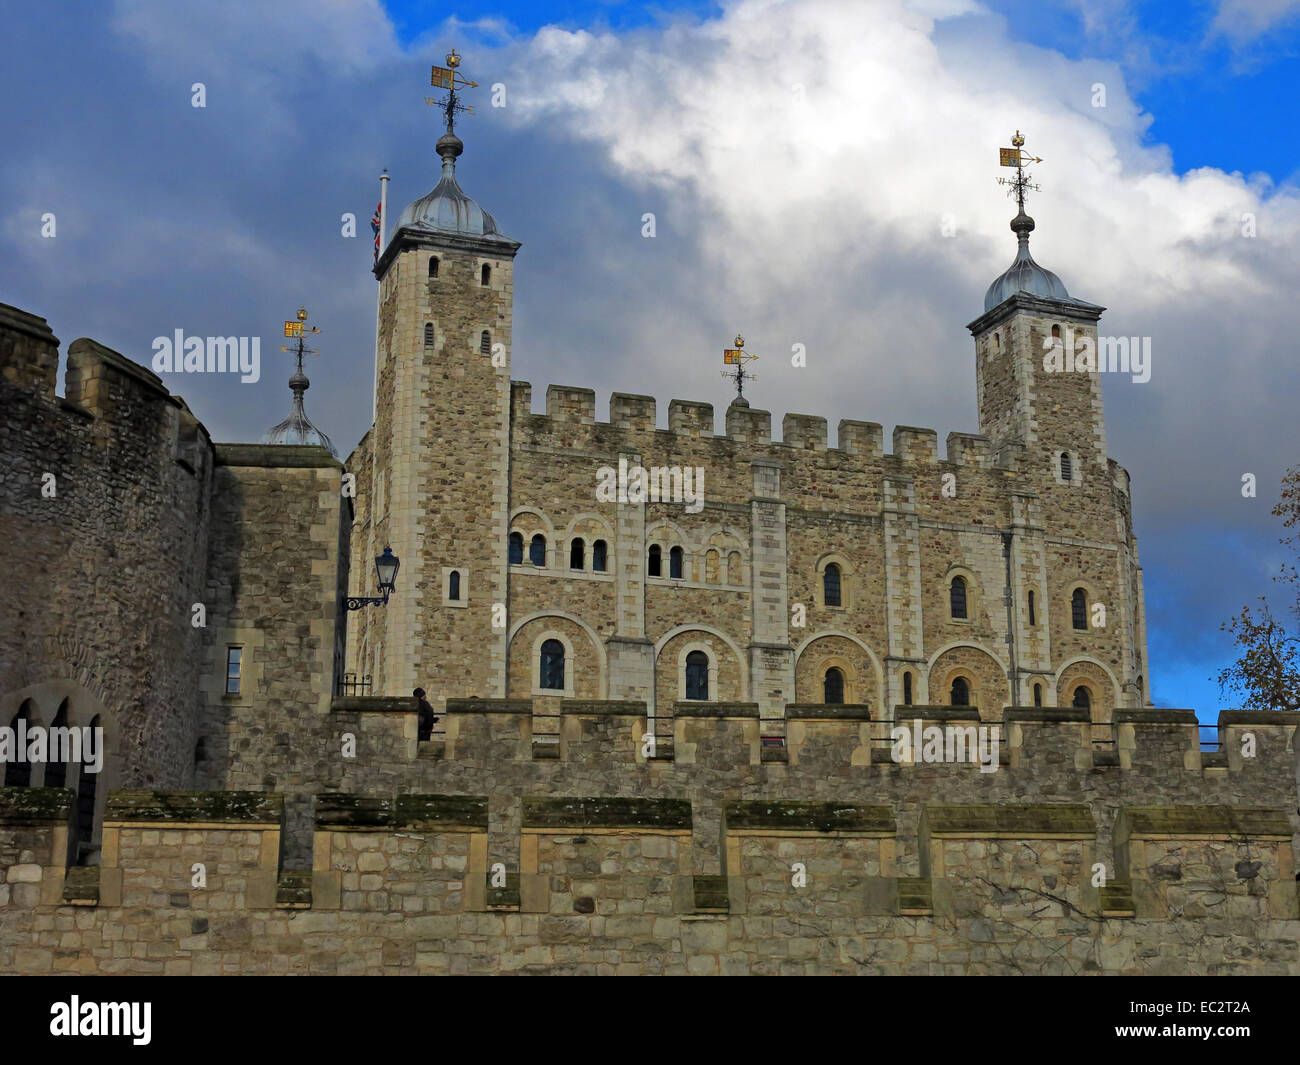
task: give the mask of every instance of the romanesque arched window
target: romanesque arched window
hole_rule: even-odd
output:
[[[95,864],[90,861],[96,849],[92,846],[96,808],[98,774],[88,773],[84,765],[78,775],[74,824],[73,850],[77,865]],[[90,728],[94,730],[101,727],[101,716],[97,715],[90,721]]]
[[[489,330],[482,330],[480,337],[480,353],[484,355],[491,355],[491,336]]]
[[[686,700],[707,700],[709,696],[709,660],[706,653],[700,650],[690,651],[686,657],[685,673],[686,687]]]
[[[1062,480],[1067,483],[1072,483],[1072,459],[1068,452],[1062,451],[1059,456],[1060,474]]]
[[[955,576],[952,581],[950,587],[950,608],[951,616],[956,619],[964,619],[968,618],[967,607],[967,588],[965,579],[960,576]]]
[[[539,567],[544,567],[546,564],[546,539],[542,534],[538,533],[533,536],[530,543],[529,554],[530,560],[533,565]]]
[[[426,323],[424,327],[424,347],[428,348],[432,348],[435,343],[434,323]]]
[[[563,691],[565,686],[565,651],[562,643],[555,639],[549,639],[543,642],[540,651],[539,676],[539,687],[543,689]]]
[[[581,538],[575,538],[571,541],[570,552],[570,569],[577,570],[583,570],[585,567],[585,541]]]
[[[524,545],[522,532],[512,532],[509,537],[508,561],[512,564],[522,564],[524,555]]]
[[[448,576],[448,599],[451,601],[460,601],[461,576],[459,571],[453,570]]]
[[[1075,709],[1080,709],[1091,712],[1091,696],[1089,690],[1080,684],[1073,692],[1072,705]]]
[[[26,757],[25,743],[22,748],[14,750],[14,759],[5,766],[4,782],[5,787],[30,787],[32,773],[31,764]],[[20,720],[28,723],[24,728],[30,727],[32,720],[31,704],[29,700],[22,704],[10,722],[10,727],[17,731]],[[15,745],[19,744],[19,738],[15,737]]]
[[[912,675],[909,671],[905,671],[903,675],[903,703],[908,706],[912,705],[913,699],[913,692]]]
[[[47,762],[44,783],[44,787],[51,788],[61,788],[65,786],[68,768],[66,758],[68,751],[66,744],[61,742],[60,751],[65,757],[54,760],[53,732],[51,731],[49,752],[51,760]],[[61,704],[52,722],[51,729],[62,728],[68,728],[68,702],[66,698]]]
[[[823,687],[824,703],[830,705],[844,704],[844,674],[838,667],[831,667],[826,670]]]
[[[439,275],[439,260],[437,256],[433,256],[429,258],[428,269],[428,278],[437,278]]]
[[[958,676],[953,680],[950,693],[950,705],[959,706],[965,707],[970,705],[970,693],[969,682],[963,677]]]
[[[823,591],[824,605],[828,607],[841,607],[841,573],[839,565],[835,563],[830,563],[824,567],[823,576]]]
[[[727,572],[727,580],[730,585],[737,586],[743,583],[743,564],[741,555],[737,550],[729,553],[728,557]]]
[[[1042,687],[1041,683],[1035,683],[1033,686],[1033,691],[1034,707],[1042,707]]]
[[[592,568],[593,572],[605,572],[607,569],[607,544],[605,540],[601,539],[595,541],[592,546]]]
[[[1086,594],[1083,588],[1076,588],[1073,592],[1071,598],[1071,607],[1072,625],[1075,630],[1084,630],[1088,629]]]
[[[652,577],[660,577],[662,570],[662,550],[659,544],[651,544],[648,550],[648,575]]]
[[[483,264],[481,270],[481,286],[485,287],[490,285],[491,275],[491,267],[487,264]]]
[[[674,546],[670,551],[670,571],[669,575],[671,579],[683,579],[684,557],[684,550],[679,546]]]

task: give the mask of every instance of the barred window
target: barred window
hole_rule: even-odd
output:
[[[958,576],[952,580],[950,588],[950,604],[951,616],[956,619],[964,619],[968,618],[967,607],[967,588],[965,578]]]
[[[482,330],[480,338],[480,353],[484,355],[491,355],[491,336],[489,330]]]
[[[433,323],[426,323],[424,327],[424,347],[429,348],[433,347],[435,342],[434,326]]]
[[[841,574],[840,567],[834,563],[830,563],[824,568],[823,576],[824,605],[828,607],[841,607]]]

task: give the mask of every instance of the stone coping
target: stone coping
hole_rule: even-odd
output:
[[[771,830],[791,832],[846,833],[896,835],[895,817],[892,806],[800,801],[748,801],[744,802],[729,802],[724,805],[724,824],[726,832],[759,832]]]
[[[945,705],[896,705],[894,716],[896,721],[902,718],[941,721],[972,721],[977,722],[981,720],[978,707],[957,707]]]
[[[1003,722],[1083,723],[1087,724],[1091,722],[1090,712],[1086,710],[1070,707],[1008,707],[1004,709]]]
[[[319,445],[288,445],[229,443],[214,443],[215,464],[222,466],[242,467],[295,468],[344,468],[342,462],[330,455],[327,449]]]
[[[1260,711],[1238,710],[1222,710],[1219,715],[1218,722],[1219,726],[1230,725],[1252,725],[1261,724],[1290,726],[1300,724],[1300,713],[1292,711]]]
[[[67,823],[76,797],[71,789],[22,787],[1,787],[0,792],[0,825],[23,825],[43,823]]]
[[[449,699],[446,703],[446,713],[502,713],[528,715],[532,714],[532,699]]]
[[[1198,725],[1199,721],[1194,710],[1176,709],[1162,709],[1117,709],[1113,711],[1112,720],[1114,724],[1165,724]]]
[[[418,707],[415,697],[361,696],[335,696],[331,702],[331,712],[383,713],[417,713]]]
[[[1117,818],[1116,837],[1123,838],[1195,837],[1199,835],[1227,835],[1292,839],[1292,830],[1287,810],[1262,807],[1232,807],[1221,805],[1188,805],[1182,806],[1123,808]]]
[[[675,718],[760,718],[759,703],[678,701],[673,703],[673,714]]]
[[[379,828],[453,829],[486,831],[488,827],[488,800],[487,796],[443,795],[417,795],[379,796],[348,793],[318,794],[316,801],[315,823],[317,830],[368,830]]]
[[[842,720],[872,720],[868,704],[787,704],[785,714],[786,720],[809,719]]]
[[[535,829],[633,828],[690,830],[692,826],[692,807],[688,800],[660,798],[557,798],[523,797],[521,825],[524,830]]]
[[[647,712],[646,703],[636,701],[563,699],[561,703],[561,714],[604,716],[645,716]]]
[[[1050,837],[1095,838],[1096,828],[1089,806],[1081,804],[1034,804],[1018,806],[996,805],[926,805],[922,812],[922,822],[931,837],[972,835],[1014,838],[1041,838]]]
[[[0,326],[19,331],[43,341],[50,342],[57,346],[59,342],[53,333],[45,318],[11,305],[0,303]]]
[[[130,790],[111,793],[108,798],[104,818],[105,824],[158,823],[176,822],[187,824],[226,823],[281,826],[283,818],[283,798],[279,793],[244,791],[220,791],[198,792]]]

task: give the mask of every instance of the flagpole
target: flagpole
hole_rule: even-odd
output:
[[[380,293],[382,286],[377,285],[376,307],[374,378],[372,389],[372,427],[377,418],[377,396],[381,302]],[[390,179],[386,167],[380,177],[381,189],[377,256],[383,253],[386,223],[387,184]]]

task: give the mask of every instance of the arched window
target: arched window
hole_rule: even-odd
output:
[[[950,606],[951,616],[956,619],[967,619],[967,590],[965,578],[958,576],[953,578],[950,588]]]
[[[959,676],[953,680],[950,695],[950,705],[955,706],[965,707],[970,705],[970,697],[969,682],[963,677]]]
[[[481,286],[489,286],[491,277],[491,267],[487,264],[483,264],[481,270]]]
[[[63,788],[66,782],[67,770],[66,756],[69,751],[65,741],[61,741],[59,751],[66,757],[54,761],[53,731],[49,737],[50,741],[49,751],[51,759],[47,764],[45,774],[44,787],[51,788]],[[65,699],[60,706],[52,722],[51,729],[68,727],[67,717],[68,701]]]
[[[838,705],[844,703],[844,674],[838,667],[831,667],[826,670],[824,681],[824,703],[830,705]]]
[[[1051,328],[1051,336],[1058,339],[1061,335],[1060,325],[1053,325]]]
[[[84,768],[78,775],[73,842],[72,846],[77,865],[87,865],[94,852],[92,845],[96,804],[96,787],[99,774],[86,772]],[[97,715],[89,722],[92,730],[101,727],[101,718]]]
[[[1000,342],[1000,333],[994,333],[994,346],[995,350],[1000,350],[1001,343]]]
[[[903,675],[903,703],[908,706],[912,705],[913,699],[913,692],[912,675],[909,671],[905,671]]]
[[[605,572],[607,568],[607,543],[602,539],[594,542],[592,546],[592,568],[593,572]]]
[[[15,760],[7,764],[3,782],[6,787],[30,787],[32,771],[30,762],[26,760],[26,750],[15,750]],[[17,730],[20,720],[25,720],[30,725],[32,718],[29,702],[24,702],[10,722],[10,727]]]
[[[743,580],[743,565],[741,556],[739,552],[730,552],[728,558],[727,579],[729,584],[736,586],[740,585]]]
[[[1036,682],[1033,686],[1033,691],[1034,707],[1042,707],[1042,685]]]
[[[435,342],[434,323],[426,323],[424,327],[424,347],[428,348],[432,348]]]
[[[824,605],[828,607],[841,607],[841,574],[840,567],[835,563],[830,563],[823,570],[823,581]]]
[[[718,584],[720,581],[720,553],[716,550],[710,549],[705,556],[705,581],[709,584]]]
[[[458,571],[454,570],[448,575],[448,599],[451,601],[460,601],[460,592],[461,576]]]
[[[439,261],[438,257],[434,256],[430,258],[428,265],[428,278],[437,278],[439,275]]]
[[[544,567],[546,563],[546,538],[540,533],[534,535],[530,542],[529,555],[531,563],[535,566],[540,567]]]
[[[512,564],[522,564],[524,555],[524,545],[522,532],[512,532],[509,537],[509,546],[508,561]]]
[[[1028,622],[1030,626],[1036,626],[1035,594],[1032,590],[1028,592]]]
[[[585,541],[581,538],[576,538],[571,541],[570,554],[570,569],[577,570],[583,570],[585,567]]]
[[[1077,709],[1082,709],[1087,711],[1091,711],[1091,698],[1089,690],[1083,686],[1077,686],[1073,693],[1072,706]]]
[[[670,573],[669,575],[671,579],[683,579],[684,550],[679,546],[674,546],[670,551]]]
[[[691,700],[707,700],[709,696],[709,662],[707,654],[703,651],[695,650],[687,654],[686,661],[686,699]]]
[[[1086,594],[1083,588],[1077,588],[1072,592],[1071,603],[1072,626],[1076,630],[1087,630],[1087,613]]]
[[[649,548],[648,553],[648,575],[652,577],[660,577],[662,568],[662,553],[660,545],[656,544],[652,544]]]
[[[480,338],[480,353],[484,355],[491,355],[491,336],[489,330],[482,330]]]
[[[1059,456],[1060,471],[1061,479],[1067,483],[1072,483],[1072,459],[1068,452],[1062,451]]]
[[[565,654],[563,645],[559,640],[549,639],[543,642],[540,653],[539,688],[551,690],[565,690]]]

